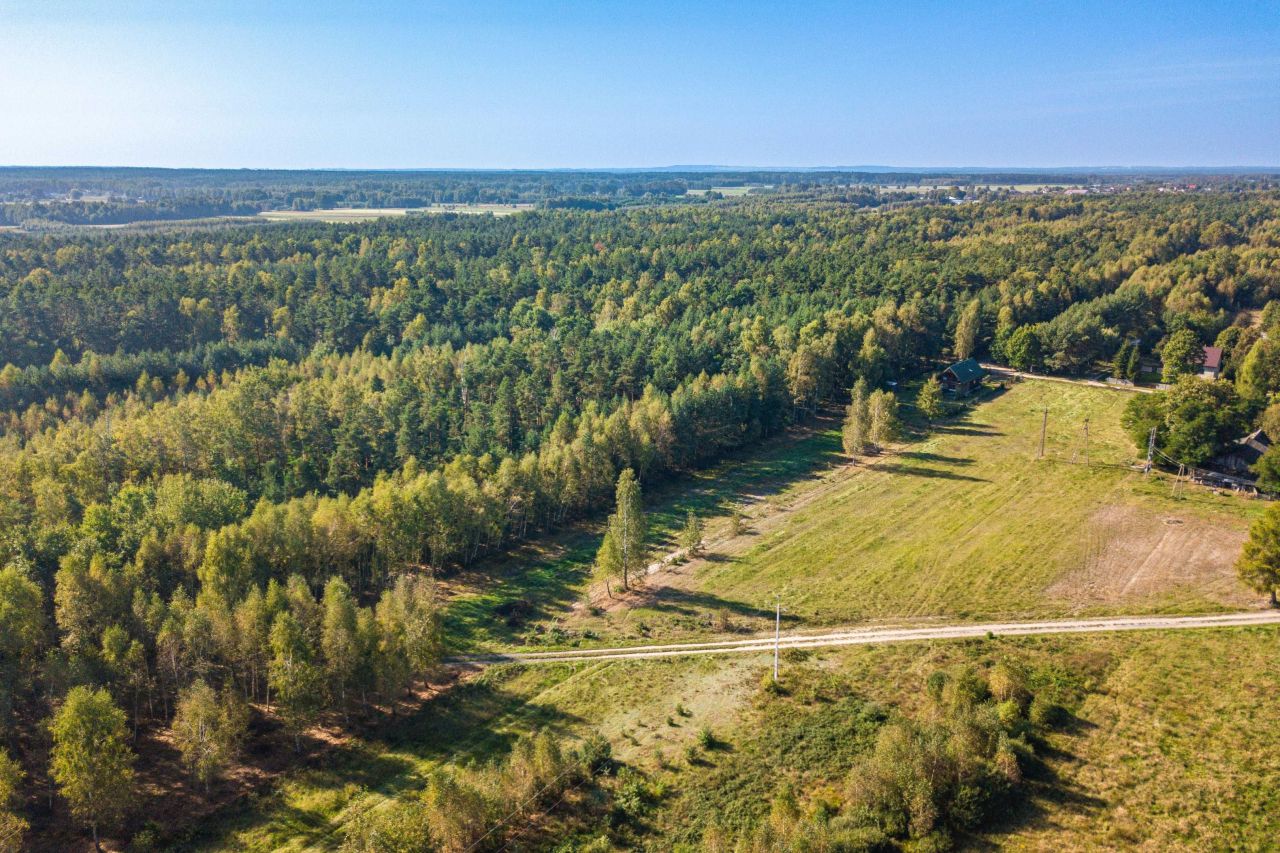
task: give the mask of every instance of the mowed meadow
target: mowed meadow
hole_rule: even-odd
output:
[[[512,566],[503,587],[487,589],[482,600],[460,594],[459,652],[526,642],[585,645],[601,640],[638,642],[717,633],[772,629],[775,602],[781,599],[787,629],[899,620],[1041,618],[1118,613],[1187,613],[1246,608],[1263,603],[1235,578],[1234,561],[1262,501],[1188,485],[1158,471],[1146,476],[1132,466],[1142,458],[1119,424],[1129,392],[1034,379],[996,390],[953,417],[930,426],[913,418],[907,442],[892,451],[850,462],[841,452],[837,422],[820,423],[812,433],[773,442],[759,453],[662,488],[649,502],[657,557],[676,547],[675,534],[690,509],[705,519],[707,547],[703,558],[660,569],[628,595],[590,579],[596,534],[565,538],[562,550]],[[527,620],[492,620],[504,603],[530,616]],[[1040,433],[1045,424],[1045,456],[1040,458]]]
[[[1176,498],[1168,478],[1143,476],[1129,467],[1138,455],[1118,423],[1128,394],[1062,383],[1032,381],[1018,384],[955,420],[941,424],[898,452],[861,460],[813,495],[796,494],[793,507],[775,522],[765,517],[762,534],[735,557],[699,568],[693,586],[736,601],[765,601],[776,593],[801,620],[819,623],[929,616],[964,618],[1037,617],[1083,612],[1214,609],[1244,605],[1248,597],[1236,584],[1232,564],[1259,503],[1198,488],[1180,487]],[[1038,458],[1041,426],[1047,409],[1045,458]]]

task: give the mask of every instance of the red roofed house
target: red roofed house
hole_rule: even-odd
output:
[[[1215,380],[1220,377],[1222,366],[1222,360],[1223,352],[1222,348],[1214,346],[1204,346],[1204,359],[1201,371],[1201,377],[1206,379]]]

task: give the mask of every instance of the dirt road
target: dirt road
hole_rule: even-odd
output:
[[[1030,373],[991,363],[982,363],[982,367],[994,376],[1001,377],[1013,377],[1023,379],[1048,381],[1087,386],[1119,391],[1142,393],[1153,393],[1156,389],[1144,386],[1116,384],[1099,381]]]
[[[825,633],[785,634],[776,642],[781,649],[812,648],[985,637],[989,634],[1000,636],[1016,636],[1149,630],[1177,630],[1268,625],[1280,625],[1280,609],[1196,616],[1158,616],[1112,617],[1050,621],[982,623],[915,627],[907,626],[841,629]],[[696,655],[768,652],[775,647],[774,637],[758,635],[748,639],[589,649],[581,649],[470,656],[446,659],[446,664],[461,665],[516,662],[528,664],[602,660],[651,659]]]

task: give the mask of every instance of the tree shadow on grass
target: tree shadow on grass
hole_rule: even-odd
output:
[[[883,463],[874,465],[875,470],[896,474],[929,478],[973,482],[990,482],[987,478],[976,477],[942,469],[921,467],[891,463]]]
[[[904,451],[898,454],[902,458],[926,462],[932,462],[949,465],[966,466],[974,464],[975,460],[971,458],[952,456],[923,451]]]
[[[703,591],[691,591],[665,586],[649,592],[643,592],[636,606],[658,611],[688,616],[699,616],[724,610],[735,616],[746,618],[774,619],[776,614],[774,609],[767,607],[758,607],[744,602],[728,599]],[[783,613],[781,621],[785,626],[794,627],[800,624],[801,619],[793,614]]]
[[[935,432],[943,434],[984,437],[997,437],[1005,435],[1001,431],[982,425],[971,426],[956,424],[950,425],[942,425],[935,427]]]

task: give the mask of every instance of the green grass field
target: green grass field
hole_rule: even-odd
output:
[[[1178,534],[1205,526],[1241,534],[1255,503],[1196,489],[1177,501],[1168,497],[1169,485],[1127,469],[1135,453],[1117,424],[1126,394],[1082,387],[1033,382],[1018,385],[961,421],[939,426],[932,435],[887,459],[870,461],[814,500],[803,503],[739,555],[708,565],[694,585],[733,602],[762,604],[779,592],[797,616],[814,623],[925,616],[959,617],[1043,616],[1083,611],[1211,609],[1236,602],[1234,583],[1221,584],[1207,574],[1182,581],[1167,564],[1192,555],[1134,553],[1132,566],[1116,565],[1120,571],[1138,571],[1142,559],[1151,575],[1168,578],[1164,584],[1138,583],[1108,600],[1081,600],[1071,579],[1077,573],[1082,583],[1098,558],[1128,552],[1151,519],[1176,519]],[[1046,459],[1037,460],[1042,411],[1049,409]],[[1090,423],[1090,466],[1084,463],[1084,420]]]
[[[1118,425],[1128,393],[1089,387],[1034,381],[1014,385],[957,418],[923,430],[897,452],[851,464],[840,454],[836,425],[796,440],[774,442],[760,452],[649,495],[657,554],[675,547],[672,535],[690,508],[707,519],[707,557],[657,574],[622,607],[607,601],[599,584],[589,590],[593,607],[569,607],[586,596],[599,531],[582,532],[508,566],[501,585],[458,597],[450,616],[460,652],[529,642],[578,645],[685,638],[718,632],[771,629],[774,601],[781,596],[789,629],[869,621],[1028,618],[1114,613],[1201,612],[1254,606],[1261,601],[1237,583],[1232,566],[1250,520],[1263,506],[1247,498],[1183,486],[1174,498],[1171,479],[1158,473],[1147,477],[1129,467],[1137,453]],[[535,606],[532,627],[510,628],[493,616],[496,605],[519,597]],[[745,534],[729,537],[727,517],[735,508],[745,515]],[[1044,409],[1049,411],[1045,459],[1037,458]],[[1084,419],[1090,422],[1088,466],[1085,462]]]
[[[1076,715],[1076,723],[1054,735],[1024,806],[975,844],[1030,849],[1262,849],[1276,831],[1280,735],[1273,704],[1280,687],[1276,628],[939,642],[788,653],[783,662],[790,695],[770,699],[759,686],[770,656],[492,667],[372,734],[337,746],[321,764],[292,773],[267,796],[241,803],[209,823],[190,846],[199,849],[334,850],[353,817],[418,790],[434,767],[500,757],[518,736],[543,728],[571,737],[601,731],[620,758],[667,783],[651,817],[647,846],[657,851],[696,841],[712,821],[744,827],[762,815],[779,779],[790,779],[809,797],[838,797],[850,764],[872,739],[859,714],[870,703],[911,712],[931,671],[963,661],[983,668],[1010,655],[1032,667]],[[658,553],[668,549],[689,508],[708,519],[709,557],[657,575],[625,604],[602,602],[590,569],[600,530],[587,524],[448,583],[447,625],[452,652],[699,636],[769,626],[773,594],[782,592],[791,628],[867,620],[968,619],[1077,613],[1217,610],[1257,603],[1230,576],[1234,551],[1259,503],[1190,487],[1171,497],[1171,480],[1130,470],[1134,450],[1117,425],[1125,393],[1056,383],[1028,382],[1011,387],[883,457],[848,465],[831,428],[780,438],[738,459],[646,493]],[[692,768],[682,757],[705,726],[725,744]],[[527,601],[531,614],[514,626],[495,612],[500,604]],[[1049,409],[1046,459],[1037,459],[1042,411]],[[730,536],[728,518],[736,509],[745,515],[745,532]],[[1083,421],[1090,421],[1090,463],[1084,463]]]

